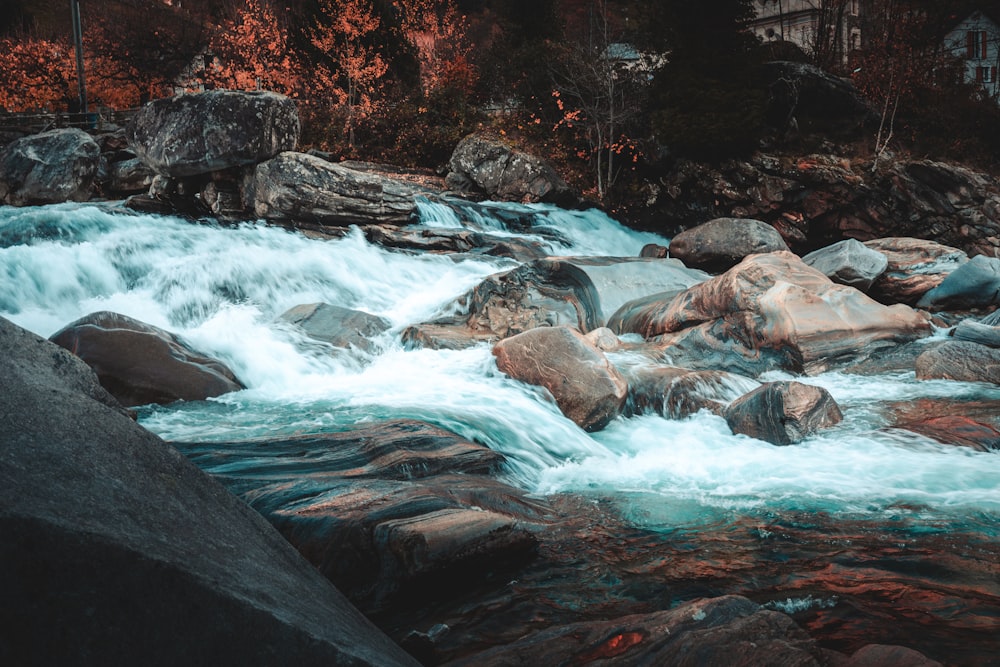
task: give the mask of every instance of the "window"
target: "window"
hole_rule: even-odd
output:
[[[987,67],[977,67],[976,72],[976,81],[980,83],[995,83],[997,80],[997,66]]]
[[[983,59],[987,58],[987,31],[968,31],[966,42],[966,56],[969,60],[978,58]]]

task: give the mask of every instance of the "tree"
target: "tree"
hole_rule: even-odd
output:
[[[464,16],[460,15],[454,0],[398,0],[395,4],[401,16],[400,24],[403,37],[415,51],[419,65],[421,93],[426,99],[436,89],[448,86],[471,90],[475,76],[469,60],[471,46],[466,39],[467,24]]]
[[[326,58],[323,65],[329,75],[325,87],[347,110],[345,126],[349,147],[353,149],[355,142],[355,128],[358,118],[370,114],[375,108],[375,87],[388,70],[388,64],[371,41],[381,25],[381,20],[368,0],[320,0],[318,14],[311,33],[311,42]]]
[[[271,90],[295,97],[300,89],[301,69],[291,50],[287,28],[269,0],[245,0],[236,9],[234,17],[224,22],[213,31],[210,42],[213,58],[211,63],[206,63],[206,76],[214,85],[241,90]]]
[[[0,41],[0,108],[10,111],[29,111],[63,109],[73,97],[76,86],[75,64],[72,49],[68,42],[53,41],[24,36],[20,38],[5,38]]]

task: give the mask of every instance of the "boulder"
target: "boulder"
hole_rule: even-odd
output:
[[[276,222],[309,222],[323,225],[344,226],[356,224],[386,223],[400,225],[408,223],[416,210],[415,196],[428,194],[426,190],[411,183],[368,172],[356,171],[311,155],[285,151],[274,158],[261,163],[248,173],[243,185],[245,206],[254,216]]]
[[[304,331],[310,338],[327,343],[336,348],[349,348],[354,347],[364,350],[370,350],[372,338],[388,330],[392,324],[384,318],[360,311],[324,303],[315,303],[296,306],[279,316],[279,319],[295,325]]]
[[[924,294],[916,306],[932,311],[949,310],[964,310],[1000,306],[1000,259],[978,255],[967,262],[962,264],[943,279],[940,284]]]
[[[0,318],[0,376],[5,384],[0,396],[0,580],[4,601],[0,608],[0,660],[5,664],[72,664],[76,665],[294,662],[298,664],[406,665],[417,664],[369,622],[265,521],[161,439],[137,425],[98,384],[93,372],[72,354]]]
[[[470,584],[482,585],[488,573],[510,572],[534,556],[537,545],[533,525],[547,512],[543,504],[527,499],[525,493],[485,476],[498,471],[505,460],[502,455],[441,428],[413,420],[392,420],[365,424],[341,432],[235,442],[175,443],[178,448],[209,472],[218,474],[230,489],[273,523],[302,554],[367,613],[407,603],[407,593],[415,589],[432,590],[437,601],[464,593]]]
[[[1000,385],[1000,349],[965,341],[948,341],[921,354],[916,361],[916,378],[921,379],[943,379],[973,382],[987,382]]]
[[[0,150],[0,203],[18,206],[48,204],[69,201],[86,201],[91,195],[100,160],[100,147],[87,133],[75,128],[53,130],[17,139]]]
[[[757,219],[717,218],[676,235],[670,242],[669,253],[689,267],[716,273],[728,270],[748,256],[754,254],[788,250],[786,243],[774,227]]]
[[[848,239],[815,251],[803,256],[803,262],[819,271],[837,283],[854,287],[862,291],[867,292],[875,280],[883,274],[888,267],[888,259],[884,253],[871,249],[855,239]]]
[[[874,343],[888,344],[919,338],[930,334],[930,323],[926,317],[906,306],[883,306],[854,288],[836,284],[788,251],[751,256],[722,275],[690,288],[669,302],[663,310],[648,313],[644,318],[645,326],[639,333],[648,339],[657,335],[666,355],[683,355],[684,363],[674,359],[675,364],[689,366],[687,362],[720,364],[715,368],[728,368],[751,376],[775,368],[799,371],[818,371]],[[698,365],[691,368],[710,368],[714,366]]]
[[[450,254],[471,253],[511,258],[523,262],[528,262],[548,255],[545,246],[539,242],[507,236],[454,228],[424,227],[413,225],[403,228],[392,225],[365,225],[363,229],[366,239],[371,243],[383,247],[434,253]]]
[[[494,346],[493,351],[499,369],[516,380],[544,387],[550,392],[563,414],[587,431],[600,430],[620,414],[627,396],[627,383],[618,370],[611,365],[603,353],[578,332],[568,327],[540,327],[501,341]]]
[[[790,445],[801,441],[817,431],[838,424],[842,419],[841,411],[829,392],[822,388],[791,381],[766,383],[732,402],[724,411],[724,416],[730,428],[734,433],[746,435],[778,445]]]
[[[722,371],[697,371],[671,366],[660,366],[623,370],[629,385],[628,410],[637,414],[654,413],[670,419],[682,419],[705,409],[720,415],[729,403],[759,386],[759,382],[735,374]]]
[[[964,251],[938,243],[915,238],[888,237],[865,242],[864,246],[884,254],[888,262],[887,270],[873,283],[870,292],[873,297],[884,303],[890,304],[901,303],[909,305],[915,305],[924,294],[936,287],[951,273],[969,260]]]
[[[131,120],[126,130],[129,145],[135,154],[156,173],[175,178],[188,177],[258,163],[295,148],[299,138],[299,116],[294,101],[282,95],[267,91],[214,90],[154,100],[141,108]]]
[[[573,206],[578,199],[569,186],[546,161],[513,148],[506,143],[479,135],[470,135],[458,143],[448,163],[449,171],[446,181],[449,188],[459,191],[471,191],[493,199],[530,203],[545,202],[566,206]]]
[[[846,661],[836,663],[838,667],[943,667],[942,663],[932,659],[919,652],[909,648],[895,645],[869,644],[857,650]]]
[[[970,320],[963,320],[951,331],[951,336],[958,340],[966,341],[988,346],[994,348],[1000,348],[1000,326],[993,326]]]
[[[575,623],[532,633],[514,642],[448,663],[448,667],[513,667],[523,665],[619,665],[623,667],[643,665],[668,665],[680,667],[695,667],[703,665],[791,665],[806,667],[828,664],[823,651],[785,614],[765,609],[745,598],[738,596],[726,596],[683,603],[670,610],[634,615],[603,621]]]
[[[124,405],[133,406],[155,403],[164,404],[179,400],[201,400],[246,388],[226,366],[193,350],[173,334],[121,314],[103,311],[88,315],[68,325],[50,337],[51,341],[73,352],[95,371],[102,385]]]
[[[137,157],[126,159],[109,163],[106,178],[102,184],[103,188],[106,192],[117,194],[128,194],[146,192],[150,189],[155,173]]]

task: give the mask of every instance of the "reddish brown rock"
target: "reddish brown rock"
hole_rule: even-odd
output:
[[[722,371],[696,371],[670,366],[638,368],[627,372],[629,387],[629,408],[636,413],[653,412],[669,418],[680,419],[704,409],[721,415],[730,402],[759,386],[758,381]]]
[[[789,445],[799,442],[819,430],[839,423],[842,419],[841,411],[826,389],[796,382],[773,382],[765,384],[732,402],[724,412],[727,423],[734,433],[742,434],[778,445]]]
[[[869,293],[878,300],[890,304],[900,303],[914,305],[928,292],[942,283],[947,276],[968,261],[968,256],[962,250],[931,241],[914,238],[889,237],[867,241],[864,245],[885,255],[888,261],[887,269],[872,285]]]
[[[948,341],[921,354],[916,361],[916,374],[918,379],[943,379],[974,382],[988,382],[1000,385],[1000,349],[990,347],[967,341]]]
[[[540,327],[501,341],[492,349],[499,369],[513,378],[531,384],[545,387],[552,395],[563,414],[587,431],[599,430],[620,414],[625,402],[628,388],[625,380],[601,352],[580,333],[567,327]]]
[[[75,321],[51,336],[50,340],[79,356],[95,371],[102,385],[126,407],[156,403],[164,404],[179,400],[200,400],[243,389],[243,385],[224,364],[194,351],[173,334],[126,316],[109,312],[97,312]]]

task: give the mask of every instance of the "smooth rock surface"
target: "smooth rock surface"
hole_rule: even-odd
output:
[[[540,327],[503,340],[494,346],[493,351],[499,369],[514,379],[544,387],[551,393],[562,412],[583,429],[590,431],[599,430],[620,414],[627,396],[627,383],[618,370],[610,364],[604,354],[577,331],[568,327]]]
[[[835,282],[853,287],[865,292],[870,288],[874,281],[884,273],[888,267],[888,259],[885,254],[869,248],[855,239],[847,239],[803,256],[803,262],[819,271]]]
[[[284,151],[295,150],[299,135],[299,117],[294,101],[282,95],[267,91],[246,91],[215,90],[158,99],[147,104],[138,111],[126,129],[129,146],[140,159],[157,173],[176,178],[199,175],[262,162]]]
[[[132,421],[98,384],[91,370],[72,354],[0,318],[0,372],[5,388],[0,393],[0,581],[4,601],[0,608],[0,662],[6,665],[217,664],[271,664],[416,665],[414,661],[371,624],[259,516],[167,444]]]
[[[120,314],[103,311],[88,315],[68,325],[51,336],[50,340],[80,357],[95,371],[102,385],[124,405],[133,406],[155,403],[167,404],[177,400],[200,400],[243,389],[243,385],[225,365],[193,350],[171,333]]]
[[[85,201],[91,196],[99,165],[100,147],[85,131],[73,128],[51,130],[17,139],[0,150],[0,203],[17,206],[38,205],[71,201]]]
[[[842,414],[838,406],[826,389],[791,381],[766,383],[732,402],[724,411],[724,416],[733,433],[743,434],[778,445],[790,445],[801,441],[817,431],[834,425],[842,421]]]
[[[669,252],[671,257],[680,259],[687,267],[718,273],[728,270],[750,255],[778,251],[787,251],[788,247],[777,230],[769,224],[754,219],[718,218],[678,234],[670,241]]]
[[[928,292],[939,285],[947,276],[968,261],[966,253],[960,249],[921,239],[902,237],[888,237],[865,242],[864,246],[884,254],[888,261],[888,268],[872,285],[870,292],[873,297],[884,303],[891,304],[899,303],[914,305]]]
[[[941,283],[923,295],[916,306],[933,311],[948,310],[962,310],[1000,306],[1000,259],[981,255],[977,255],[948,274]]]
[[[645,367],[623,371],[629,386],[629,410],[637,414],[654,413],[670,419],[682,419],[705,409],[721,416],[729,403],[759,386],[760,382],[731,373],[711,370],[699,371],[669,366]]]
[[[391,323],[384,318],[360,311],[324,303],[314,303],[295,306],[279,316],[279,319],[296,325],[302,329],[309,337],[329,344],[336,348],[347,348],[354,347],[364,350],[370,349],[372,338],[390,329]]]

